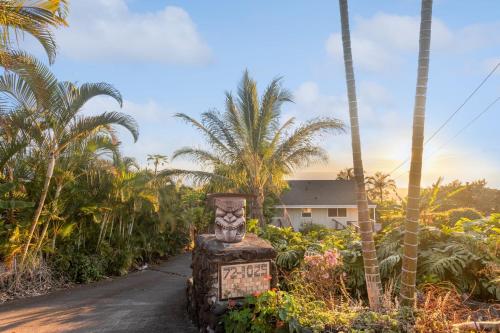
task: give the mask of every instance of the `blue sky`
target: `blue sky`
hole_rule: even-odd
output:
[[[262,89],[274,76],[284,76],[283,84],[294,93],[295,103],[284,107],[283,117],[296,117],[301,121],[320,116],[329,116],[348,121],[344,75],[341,53],[338,1],[175,1],[153,0],[73,0],[69,21],[70,27],[57,32],[59,55],[53,68],[60,79],[82,82],[105,81],[114,84],[125,97],[123,111],[137,118],[141,128],[141,137],[135,144],[123,133],[123,147],[126,154],[135,157],[145,165],[147,153],[171,154],[174,150],[186,145],[203,146],[203,139],[192,129],[171,116],[179,111],[195,116],[210,108],[223,109],[224,90],[235,90],[244,69],[248,68]],[[364,160],[367,172],[390,171],[410,154],[412,115],[416,75],[417,46],[420,3],[414,0],[350,1],[351,30],[359,99]],[[463,101],[500,59],[500,1],[435,0],[426,130],[427,135],[434,131]],[[500,69],[440,134],[426,146],[423,180],[428,185],[441,175],[447,181],[486,178],[491,186],[500,187],[500,102],[456,139],[449,142],[456,132],[500,94]],[[333,178],[338,170],[351,165],[350,135],[321,137],[320,143],[330,154],[330,163],[297,170],[294,178]],[[87,105],[87,113],[118,109],[109,99],[98,99]],[[394,173],[399,185],[406,187],[408,164]],[[170,166],[200,168],[188,161],[174,160]]]

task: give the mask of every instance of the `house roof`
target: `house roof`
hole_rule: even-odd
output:
[[[284,191],[280,198],[279,206],[296,206],[300,207],[329,206],[356,206],[356,197],[355,180],[288,180],[289,189]]]

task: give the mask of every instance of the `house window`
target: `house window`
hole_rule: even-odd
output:
[[[328,211],[328,217],[347,217],[347,209],[345,208],[329,208]]]
[[[302,217],[308,218],[312,217],[312,209],[310,208],[303,208],[302,211]]]
[[[370,219],[375,220],[376,220],[375,208],[371,208],[369,209],[370,213]]]

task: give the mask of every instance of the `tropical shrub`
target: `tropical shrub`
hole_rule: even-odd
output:
[[[458,221],[462,219],[475,220],[483,218],[482,214],[480,212],[473,208],[456,208],[458,209],[454,209],[447,211],[448,219],[448,225],[450,226],[454,226]]]
[[[489,220],[484,219],[475,221],[461,220],[452,228],[445,225],[440,228],[425,226],[420,229],[419,258],[417,272],[417,283],[433,282],[451,282],[459,292],[468,294],[479,299],[489,300],[493,299],[500,300],[500,285],[497,277],[499,272],[500,262],[497,251],[500,232],[498,215],[493,215]],[[380,267],[382,276],[385,280],[397,278],[400,271],[402,254],[399,244],[403,236],[402,227],[397,227],[393,229],[385,231],[380,240],[378,247],[378,254],[380,261]]]
[[[97,280],[106,275],[106,264],[105,259],[97,255],[92,255],[75,252],[70,254],[57,254],[50,259],[50,263],[52,268],[59,276],[63,277],[70,282],[81,283],[86,283]]]
[[[230,333],[240,333],[253,332],[257,333],[286,332],[300,332],[296,318],[298,305],[293,296],[285,292],[273,290],[264,293],[247,297],[245,302],[241,306],[232,308],[230,303],[230,310],[223,319],[225,332]]]

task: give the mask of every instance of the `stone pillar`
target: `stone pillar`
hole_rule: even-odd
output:
[[[270,243],[253,234],[249,234],[239,243],[224,243],[217,240],[215,235],[206,234],[197,236],[192,262],[193,274],[192,279],[188,280],[188,311],[192,319],[198,326],[201,332],[222,332],[219,324],[221,316],[226,312],[228,300],[243,300],[245,296],[258,292],[262,292],[275,287],[277,283],[277,271],[275,262],[276,252]]]

